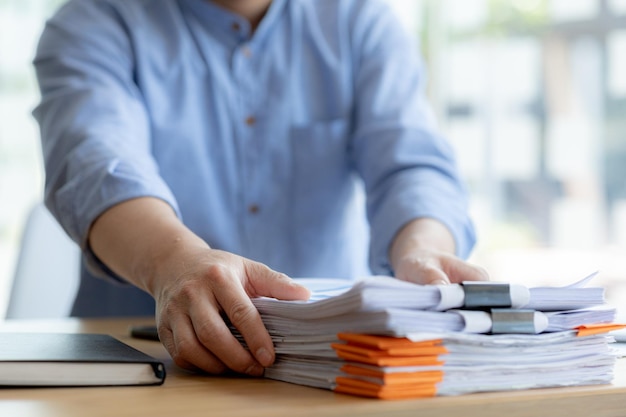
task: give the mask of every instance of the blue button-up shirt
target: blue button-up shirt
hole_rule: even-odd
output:
[[[412,218],[429,217],[442,221],[455,237],[458,256],[467,256],[474,242],[473,228],[467,214],[467,196],[458,177],[451,147],[437,133],[423,96],[424,79],[415,45],[384,2],[364,0],[275,0],[258,27],[253,32],[248,21],[205,0],[70,0],[48,23],[40,42],[35,62],[43,99],[34,113],[40,124],[46,171],[46,204],[72,238],[84,248],[88,261],[81,289],[84,306],[74,311],[82,316],[96,311],[95,303],[115,304],[97,314],[146,314],[151,307],[134,307],[136,294],[124,301],[103,295],[110,289],[90,275],[107,275],[106,268],[91,256],[86,243],[89,227],[98,215],[119,202],[141,196],[154,196],[169,203],[184,223],[211,246],[257,260],[291,276],[326,276],[352,278],[372,273],[390,274],[387,255],[393,235]]]

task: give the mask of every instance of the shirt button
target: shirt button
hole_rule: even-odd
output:
[[[245,46],[241,48],[243,55],[248,58],[250,58],[252,54],[252,52],[250,48],[246,46]]]
[[[241,25],[237,22],[233,22],[231,25],[232,30],[237,32],[240,31],[241,27]]]
[[[249,213],[254,214],[258,213],[259,209],[260,209],[258,205],[254,204],[253,204],[248,207],[248,209]]]
[[[256,122],[256,118],[253,116],[249,116],[245,119],[245,123],[249,126],[253,126]]]

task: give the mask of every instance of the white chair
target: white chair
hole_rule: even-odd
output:
[[[57,318],[69,316],[72,303],[78,287],[80,263],[80,249],[65,233],[47,209],[43,204],[37,204],[30,212],[27,218],[23,232],[6,314],[6,318]]]

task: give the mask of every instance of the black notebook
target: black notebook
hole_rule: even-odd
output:
[[[102,334],[19,333],[0,333],[0,386],[24,387],[78,386],[116,386],[139,385],[158,385],[163,383],[165,376],[165,367],[160,361],[135,349],[111,336]]]

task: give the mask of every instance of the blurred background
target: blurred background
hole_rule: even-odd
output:
[[[428,92],[442,130],[457,149],[458,160],[472,197],[472,211],[480,239],[470,261],[486,266],[494,280],[519,282],[531,285],[564,285],[599,270],[595,283],[606,287],[609,301],[617,306],[626,304],[626,94],[626,0],[387,0],[397,12],[402,22],[417,39],[428,68]],[[30,114],[39,99],[31,61],[44,22],[64,0],[0,0],[0,319],[7,303],[26,214],[42,198],[43,172],[37,126]]]

